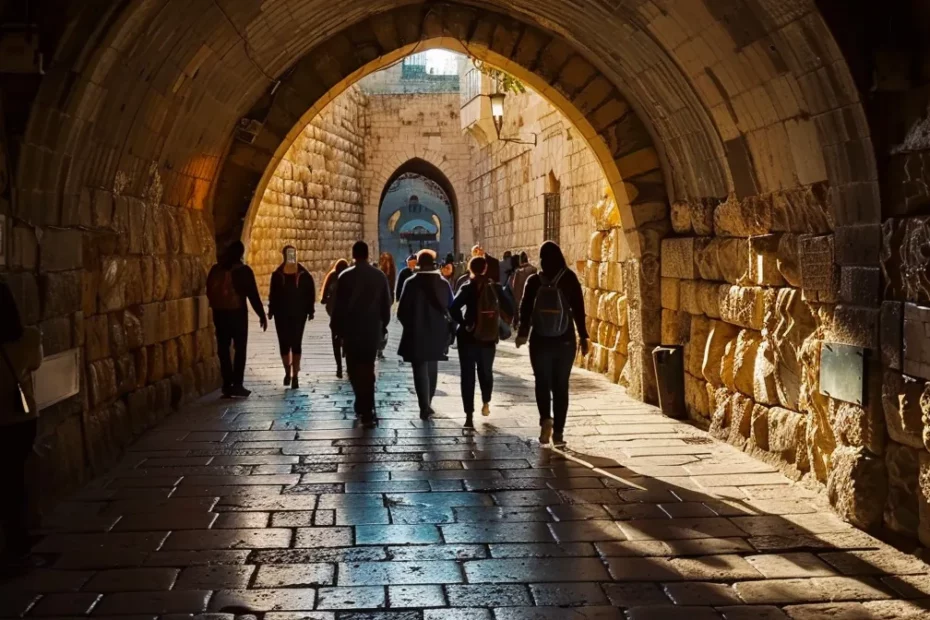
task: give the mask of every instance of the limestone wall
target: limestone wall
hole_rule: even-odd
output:
[[[267,296],[271,273],[281,264],[281,247],[289,244],[297,247],[299,260],[313,275],[318,288],[333,261],[339,258],[350,259],[352,244],[363,237],[363,210],[362,178],[368,122],[367,97],[358,87],[352,87],[331,103],[306,126],[275,170],[252,221],[248,237],[247,261],[254,270],[262,297]]]
[[[558,185],[561,207],[559,241],[569,263],[575,265],[586,258],[589,236],[593,228],[592,207],[602,198],[606,185],[601,168],[585,141],[559,111],[533,92],[520,95],[508,95],[505,106],[505,122],[501,132],[502,137],[531,141],[535,132],[538,142],[536,147],[493,140],[481,148],[475,143],[469,187],[475,208],[474,223],[477,237],[493,255],[499,256],[506,250],[526,251],[530,256],[538,256],[538,247],[544,239],[544,194],[553,190],[551,179]]]
[[[112,465],[129,442],[181,404],[220,386],[212,323],[205,295],[205,275],[215,256],[213,234],[204,212],[180,197],[163,195],[160,175],[150,169],[145,186],[133,187],[119,174],[108,187],[83,187],[78,201],[63,209],[19,211],[8,207],[4,173],[0,173],[0,213],[8,217],[4,238],[5,265],[0,264],[0,272],[12,290],[24,324],[40,328],[46,364],[57,355],[77,351],[77,366],[67,366],[54,383],[37,383],[37,396],[40,402],[75,376],[79,393],[42,410],[39,420],[39,455],[30,456],[29,471],[34,501],[56,498]]]
[[[471,169],[469,138],[462,133],[459,117],[460,102],[458,93],[414,94],[370,95],[368,99],[368,130],[364,141],[365,163],[362,175],[365,216],[364,237],[373,249],[378,247],[378,220],[381,195],[389,178],[402,165],[415,158],[425,161],[439,169],[448,180],[455,192],[457,231],[456,246],[459,252],[467,252],[474,240],[473,208],[470,194],[467,190],[469,175]]]

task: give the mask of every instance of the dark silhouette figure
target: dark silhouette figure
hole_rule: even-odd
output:
[[[303,336],[306,323],[314,318],[315,306],[315,284],[312,276],[297,260],[296,249],[292,246],[286,246],[281,250],[285,261],[272,273],[270,285],[268,319],[274,319],[280,352],[285,371],[284,385],[294,389],[298,389]]]
[[[336,292],[338,288],[338,279],[342,272],[349,267],[348,261],[344,259],[338,259],[333,264],[330,270],[324,278],[322,289],[321,302],[325,307],[328,315],[332,318],[334,311],[336,299]],[[337,368],[337,378],[343,378],[343,369],[342,362],[344,353],[343,350],[341,337],[337,335],[336,331],[331,326],[331,333],[333,353]]]
[[[27,513],[27,488],[25,480],[25,466],[37,434],[38,414],[34,396],[31,373],[39,367],[42,361],[41,334],[37,328],[23,328],[17,306],[7,283],[0,281],[0,348],[0,492],[3,498],[0,504],[0,526],[5,544],[4,563],[18,564],[24,560],[30,548]]]
[[[402,358],[412,366],[421,419],[426,419],[434,414],[431,403],[436,390],[438,375],[438,361],[447,359],[452,323],[448,310],[452,300],[452,292],[448,282],[440,275],[435,262],[435,253],[431,250],[422,250],[418,253],[416,273],[407,280],[401,295],[398,308],[398,317],[403,327],[403,332],[398,352]]]
[[[514,311],[513,305],[501,286],[486,276],[487,263],[483,257],[472,258],[469,267],[471,280],[462,285],[455,297],[449,310],[453,320],[458,324],[457,337],[461,375],[460,381],[464,411],[466,415],[465,428],[474,428],[473,416],[475,408],[474,396],[476,372],[482,395],[482,415],[489,416],[493,387],[493,366],[496,353],[498,327],[494,325],[494,338],[488,338],[475,329],[480,321],[509,321]],[[481,316],[481,312],[491,315],[490,302],[495,298],[497,303],[497,312],[491,316]]]
[[[211,268],[207,278],[207,294],[213,314],[223,385],[222,390],[225,397],[247,397],[252,393],[243,386],[246,361],[248,331],[247,300],[259,317],[262,330],[267,330],[267,319],[258,291],[253,270],[242,263],[245,249],[241,242],[237,241],[231,244],[218,263]],[[235,362],[230,359],[230,344],[235,347]]]
[[[529,337],[531,363],[535,378],[535,390],[540,419],[540,443],[546,445],[552,439],[557,447],[564,445],[564,433],[569,401],[569,380],[579,340],[582,352],[587,355],[588,344],[582,288],[574,272],[569,269],[561,250],[555,242],[547,241],[540,247],[540,262],[541,272],[528,277],[520,308],[519,330],[516,346],[523,346]]]
[[[356,399],[355,413],[366,427],[373,427],[376,421],[375,406],[375,365],[377,353],[385,337],[391,313],[391,303],[390,286],[384,274],[377,268],[369,264],[369,249],[366,243],[359,241],[353,247],[352,253],[354,265],[344,270],[339,276],[331,322],[334,333],[341,338],[345,348],[347,369]]]

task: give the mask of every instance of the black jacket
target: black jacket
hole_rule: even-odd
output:
[[[398,274],[396,284],[394,299],[396,301],[400,300],[403,290],[405,282],[414,274],[413,270],[405,266]]]
[[[346,269],[339,276],[333,312],[330,325],[334,333],[343,339],[347,353],[361,357],[369,356],[373,359],[380,347],[391,318],[391,303],[390,286],[385,275],[377,268],[364,261]]]
[[[407,281],[398,305],[398,317],[404,328],[398,352],[405,361],[410,362],[438,361],[447,359],[449,329],[446,313],[452,301],[452,293],[448,282],[436,271],[414,273]]]
[[[285,273],[283,264],[271,274],[268,315],[301,320],[313,320],[315,311],[315,284],[312,276],[303,266],[298,264],[296,273],[291,275]]]
[[[254,273],[250,267],[241,263],[235,263],[230,267],[233,268],[232,277],[233,286],[238,294],[241,298],[241,307],[239,311],[246,312],[246,299],[252,307],[254,311],[260,318],[265,319],[266,315],[258,290]],[[231,268],[224,265],[216,264],[211,269],[208,275],[208,282],[215,271]],[[214,312],[238,312],[234,311],[214,310]]]
[[[449,310],[452,318],[458,325],[457,338],[460,343],[473,341],[472,333],[476,322],[478,299],[479,284],[477,280],[470,280],[462,285],[455,297]],[[514,307],[510,297],[499,284],[486,278],[482,278],[484,284],[494,286],[498,297],[500,310],[504,314],[512,316],[514,312]],[[494,344],[481,342],[481,344]]]
[[[561,336],[554,338],[548,338],[531,333],[533,312],[537,293],[541,285],[540,274],[538,273],[532,275],[527,279],[523,294],[519,312],[520,316],[518,337],[530,337],[531,342],[543,343],[547,341],[574,341],[576,337],[576,332],[581,339],[588,339],[588,334],[586,329],[583,291],[576,275],[572,270],[566,268],[565,272],[559,281],[558,286],[569,304],[575,328],[570,328]]]

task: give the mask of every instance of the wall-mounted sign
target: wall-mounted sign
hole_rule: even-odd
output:
[[[0,214],[0,267],[5,266],[6,262],[7,248],[6,249],[7,229],[6,230],[7,223],[7,219],[6,215]]]
[[[865,405],[865,356],[866,350],[861,347],[842,344],[823,342],[821,348],[820,392],[828,397],[862,406]]]
[[[33,382],[37,406],[39,410],[47,408],[77,394],[80,389],[80,350],[75,348],[44,358],[42,364],[38,370],[33,373]]]

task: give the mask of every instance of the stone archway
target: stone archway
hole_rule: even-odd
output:
[[[257,196],[261,196],[273,171],[296,134],[333,99],[363,77],[393,63],[412,52],[440,47],[464,53],[498,66],[517,77],[564,114],[593,152],[609,185],[617,216],[612,225],[623,227],[610,237],[613,249],[606,254],[626,263],[624,283],[628,290],[630,389],[634,395],[650,402],[657,401],[650,350],[661,341],[659,270],[660,241],[669,231],[669,190],[664,181],[661,157],[650,134],[628,101],[596,67],[554,34],[505,16],[443,3],[397,9],[363,21],[310,51],[248,116],[265,119],[247,141],[234,139],[218,175],[213,202],[217,244],[239,237]]]
[[[419,175],[437,184],[449,201],[451,228],[450,235],[452,242],[448,250],[456,255],[462,246],[459,233],[461,228],[462,214],[461,205],[458,198],[459,194],[455,189],[456,183],[445,174],[443,170],[426,159],[414,157],[398,166],[387,178],[381,179],[382,175],[376,175],[371,187],[372,193],[380,185],[382,189],[377,199],[377,203],[369,202],[369,205],[377,205],[374,210],[377,214],[378,226],[377,230],[379,242],[378,246],[379,252],[386,251],[381,247],[382,241],[382,233],[383,211],[386,197],[391,186],[402,176],[408,174]],[[458,181],[460,188],[465,179],[461,177]],[[439,255],[440,259],[445,255],[441,251]],[[458,176],[462,175],[460,170],[456,170]]]
[[[426,247],[435,250],[440,260],[448,253],[456,254],[458,246],[458,216],[459,210],[454,186],[439,169],[424,160],[416,158],[403,163],[384,183],[378,204],[378,244],[379,252],[389,251],[393,256],[396,264],[402,264],[404,257]],[[403,243],[400,237],[405,226],[409,228],[414,222],[426,222],[425,227],[429,233],[436,233],[435,242]],[[415,195],[419,213],[404,213],[404,206],[412,210],[408,197],[411,193]],[[408,188],[402,185],[406,181]]]

